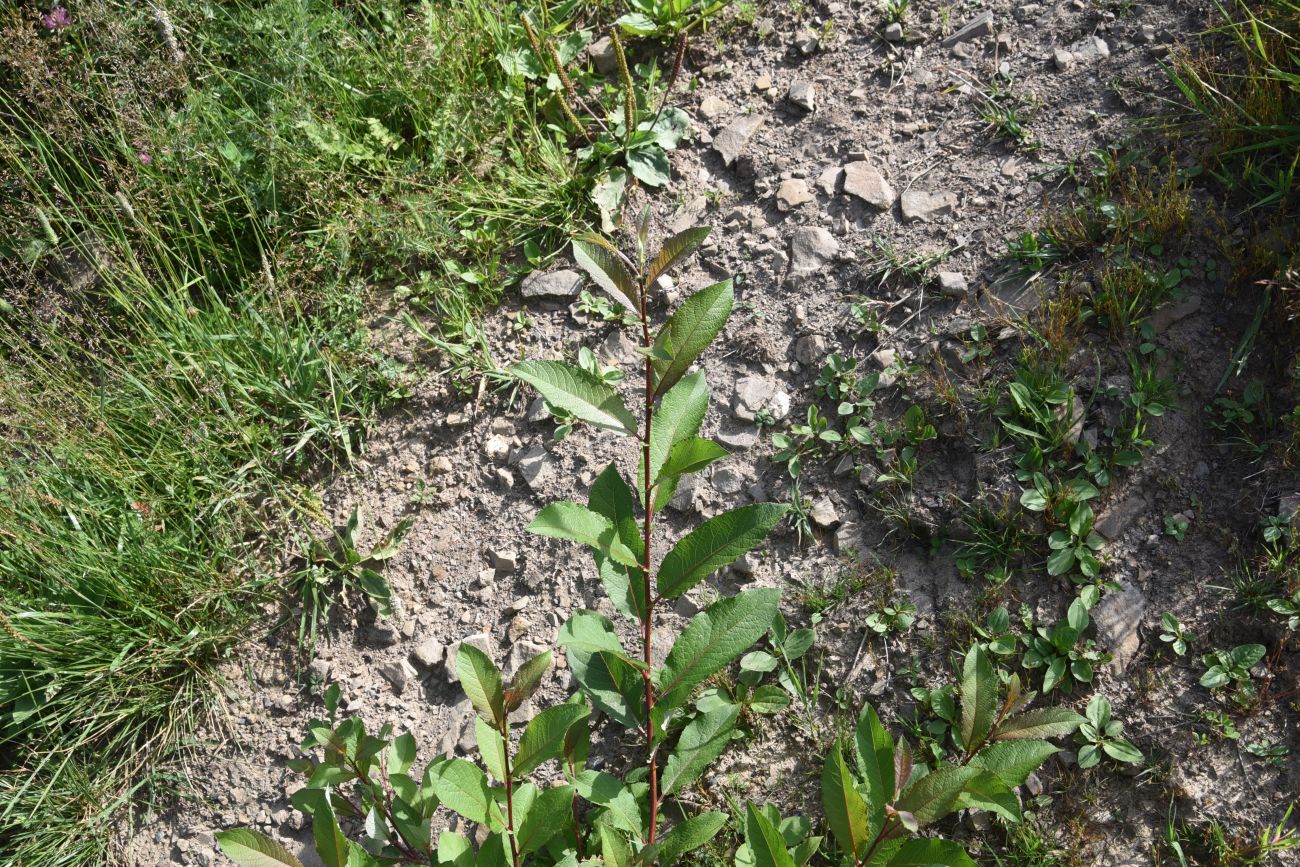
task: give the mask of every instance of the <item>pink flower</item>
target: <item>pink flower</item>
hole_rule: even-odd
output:
[[[148,165],[151,163],[152,159],[151,155],[145,150],[140,150],[137,155],[139,162],[143,165]]]
[[[40,18],[43,27],[48,30],[55,31],[71,26],[72,22],[71,18],[65,7],[61,6],[56,6],[47,13],[43,13]]]

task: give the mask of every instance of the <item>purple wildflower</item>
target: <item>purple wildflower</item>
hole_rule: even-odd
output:
[[[71,18],[65,7],[61,6],[56,6],[47,13],[41,14],[40,19],[43,27],[48,30],[55,31],[71,26],[72,22]]]
[[[143,165],[150,165],[152,158],[148,151],[141,149],[137,155],[139,162]]]

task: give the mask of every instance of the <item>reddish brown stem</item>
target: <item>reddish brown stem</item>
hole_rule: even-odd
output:
[[[652,844],[656,840],[659,805],[658,779],[656,764],[656,748],[652,715],[654,704],[654,693],[651,668],[652,630],[652,616],[655,600],[652,596],[651,573],[652,563],[651,538],[654,504],[651,483],[650,448],[652,429],[653,401],[653,364],[648,354],[645,361],[645,417],[642,447],[643,454],[644,526],[642,571],[644,608],[642,627],[643,631],[645,703],[649,782],[650,816],[648,842]],[[646,288],[641,292],[640,311],[643,345],[648,350],[652,346],[647,315]]]
[[[513,816],[513,785],[510,755],[509,720],[503,718],[500,731],[503,741],[503,765],[507,810],[507,831],[510,847],[513,867],[519,867],[520,862],[515,833],[515,828]]]

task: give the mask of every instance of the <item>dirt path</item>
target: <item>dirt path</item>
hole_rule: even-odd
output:
[[[665,533],[675,535],[702,517],[751,501],[788,498],[788,477],[754,418],[765,410],[779,425],[803,416],[827,353],[859,356],[898,382],[878,392],[879,414],[897,419],[913,402],[926,406],[940,437],[920,447],[916,481],[892,510],[882,505],[873,458],[810,463],[801,490],[814,505],[815,538],[803,544],[785,527],[762,553],[714,578],[725,586],[779,586],[790,621],[809,622],[797,588],[857,573],[866,585],[819,624],[826,683],[840,685],[853,705],[868,697],[892,720],[908,719],[917,701],[910,688],[944,681],[951,641],[963,634],[960,613],[980,621],[996,600],[1054,623],[1074,596],[1069,583],[1033,568],[992,595],[981,578],[962,578],[946,536],[958,535],[964,503],[1020,496],[1009,447],[988,448],[997,423],[972,407],[944,409],[944,381],[973,396],[1013,360],[1023,337],[1016,331],[1053,292],[1055,273],[1027,281],[1005,271],[1006,240],[1036,226],[1046,202],[1065,198],[1075,186],[1057,167],[1125,138],[1131,122],[1158,110],[1148,93],[1165,88],[1160,62],[1174,36],[1201,28],[1210,3],[913,4],[902,41],[885,41],[874,3],[816,3],[833,27],[783,11],[750,29],[719,31],[720,51],[702,45],[692,54],[698,86],[680,99],[696,121],[697,141],[673,154],[674,187],[652,201],[659,235],[702,222],[717,227],[706,248],[666,293],[669,298],[736,274],[738,309],[705,367],[714,391],[706,429],[734,453],[674,503]],[[612,441],[582,429],[555,443],[549,418],[488,396],[467,402],[432,377],[373,433],[366,459],[324,493],[338,526],[359,501],[377,533],[409,514],[416,526],[388,572],[404,610],[390,623],[347,605],[309,667],[311,678],[342,685],[346,711],[416,733],[424,760],[440,751],[473,749],[471,713],[444,665],[446,649],[469,636],[509,665],[553,642],[558,625],[575,609],[607,606],[588,561],[566,545],[522,532],[538,508],[555,499],[578,497],[615,453]],[[1034,805],[1086,864],[1145,864],[1176,791],[1183,813],[1247,824],[1275,819],[1300,784],[1300,769],[1243,760],[1236,748],[1198,747],[1188,735],[1208,700],[1191,659],[1170,666],[1156,637],[1165,610],[1220,647],[1252,637],[1214,635],[1230,600],[1208,586],[1226,581],[1236,546],[1283,489],[1224,448],[1199,409],[1211,400],[1229,353],[1252,314],[1200,269],[1180,286],[1184,298],[1156,318],[1183,409],[1153,421],[1154,447],[1099,498],[1108,577],[1123,584],[1094,610],[1097,642],[1120,657],[1095,680],[1155,770],[1135,776],[1053,762],[1044,769]],[[299,689],[289,632],[232,662],[230,716],[188,767],[199,799],[142,822],[126,847],[128,864],[217,864],[211,832],[244,823],[303,841],[301,819],[286,803],[297,776],[284,766],[318,706],[319,686]],[[814,734],[792,714],[770,719],[705,782],[701,796],[764,799],[817,816],[815,785],[807,784]],[[562,278],[547,284],[555,296],[507,303],[487,324],[497,358],[571,355],[581,342],[616,364],[634,358],[613,327],[575,323],[575,284]],[[1084,407],[1080,437],[1105,431],[1130,372],[1124,354],[1095,328],[1076,347],[1066,363]],[[864,627],[865,618],[894,596],[917,605],[916,627],[884,642]],[[1241,742],[1294,742],[1295,716],[1278,707],[1240,721]],[[876,280],[885,248],[902,257],[939,256],[926,281]],[[962,362],[973,324],[986,322],[988,358]],[[712,591],[701,587],[667,616],[676,629]],[[542,706],[569,694],[572,679],[561,668],[545,689]],[[1000,137],[981,113],[992,101],[1006,134],[1022,123],[1026,142]],[[850,304],[866,301],[882,323],[878,331],[861,330]],[[1185,512],[1192,520],[1181,543],[1165,535],[1164,518]],[[533,321],[522,334],[509,328],[520,309]]]

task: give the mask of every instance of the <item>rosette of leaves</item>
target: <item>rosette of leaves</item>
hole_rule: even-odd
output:
[[[640,459],[631,484],[613,463],[593,482],[586,502],[558,502],[546,506],[529,526],[530,532],[576,542],[590,549],[602,584],[615,609],[629,621],[639,641],[626,648],[613,621],[595,611],[579,610],[562,625],[558,641],[584,697],[611,721],[636,733],[645,745],[645,766],[627,784],[606,774],[577,793],[585,800],[617,792],[624,809],[609,812],[602,839],[617,864],[625,851],[647,863],[669,863],[707,841],[726,821],[720,812],[689,818],[664,836],[659,830],[661,802],[696,781],[729,742],[743,703],[721,700],[709,702],[684,725],[695,690],[739,657],[769,629],[777,612],[778,590],[759,589],[721,598],[698,613],[676,638],[662,665],[652,664],[652,625],[657,607],[678,598],[759,544],[789,509],[785,504],[759,503],[717,515],[674,542],[666,554],[654,551],[654,520],[687,474],[701,471],[728,454],[714,442],[698,436],[710,399],[703,372],[687,372],[724,327],[734,301],[730,279],[701,289],[682,302],[657,328],[651,320],[651,295],[658,279],[700,247],[710,230],[697,227],[672,236],[653,255],[647,248],[648,229],[644,215],[637,230],[635,255],[629,257],[601,236],[589,235],[573,241],[574,257],[599,287],[634,312],[643,370],[638,389],[639,421],[613,385],[561,361],[522,361],[511,368],[513,375],[532,386],[550,403],[590,426],[632,440]],[[747,671],[766,666],[766,660],[751,658]]]
[[[960,715],[955,733],[959,753],[950,761],[936,761],[933,767],[915,762],[906,738],[893,739],[870,704],[863,708],[852,745],[837,744],[826,759],[821,777],[823,806],[828,827],[847,863],[868,867],[939,864],[963,867],[975,865],[959,844],[939,837],[921,836],[920,831],[959,809],[991,811],[1009,822],[1021,821],[1019,802],[1014,790],[1058,748],[1046,739],[1074,733],[1086,719],[1066,708],[1053,707],[1025,710],[1036,694],[1022,690],[1018,676],[1009,677],[1004,695],[1001,680],[985,652],[976,644],[964,656],[960,689]],[[758,864],[790,865],[790,853],[777,852],[777,839],[756,822],[758,833],[747,835],[750,847],[763,846],[772,859]]]
[[[691,30],[730,4],[731,0],[625,0],[629,11],[616,20],[615,24],[629,35],[665,39],[675,38],[679,34]]]
[[[1086,720],[1075,735],[1080,748],[1078,755],[1078,766],[1085,769],[1096,766],[1104,755],[1118,762],[1137,764],[1143,760],[1143,755],[1133,744],[1121,737],[1124,725],[1111,717],[1111,704],[1098,692],[1090,700],[1086,710]]]
[[[1110,660],[1110,654],[1098,650],[1092,640],[1082,638],[1090,622],[1087,606],[1082,598],[1076,597],[1069,607],[1065,620],[1048,627],[1040,626],[1032,633],[1021,636],[1027,650],[1022,658],[1022,665],[1028,669],[1045,668],[1042,690],[1047,693],[1062,685],[1068,692],[1074,682],[1091,683],[1096,666]]]

